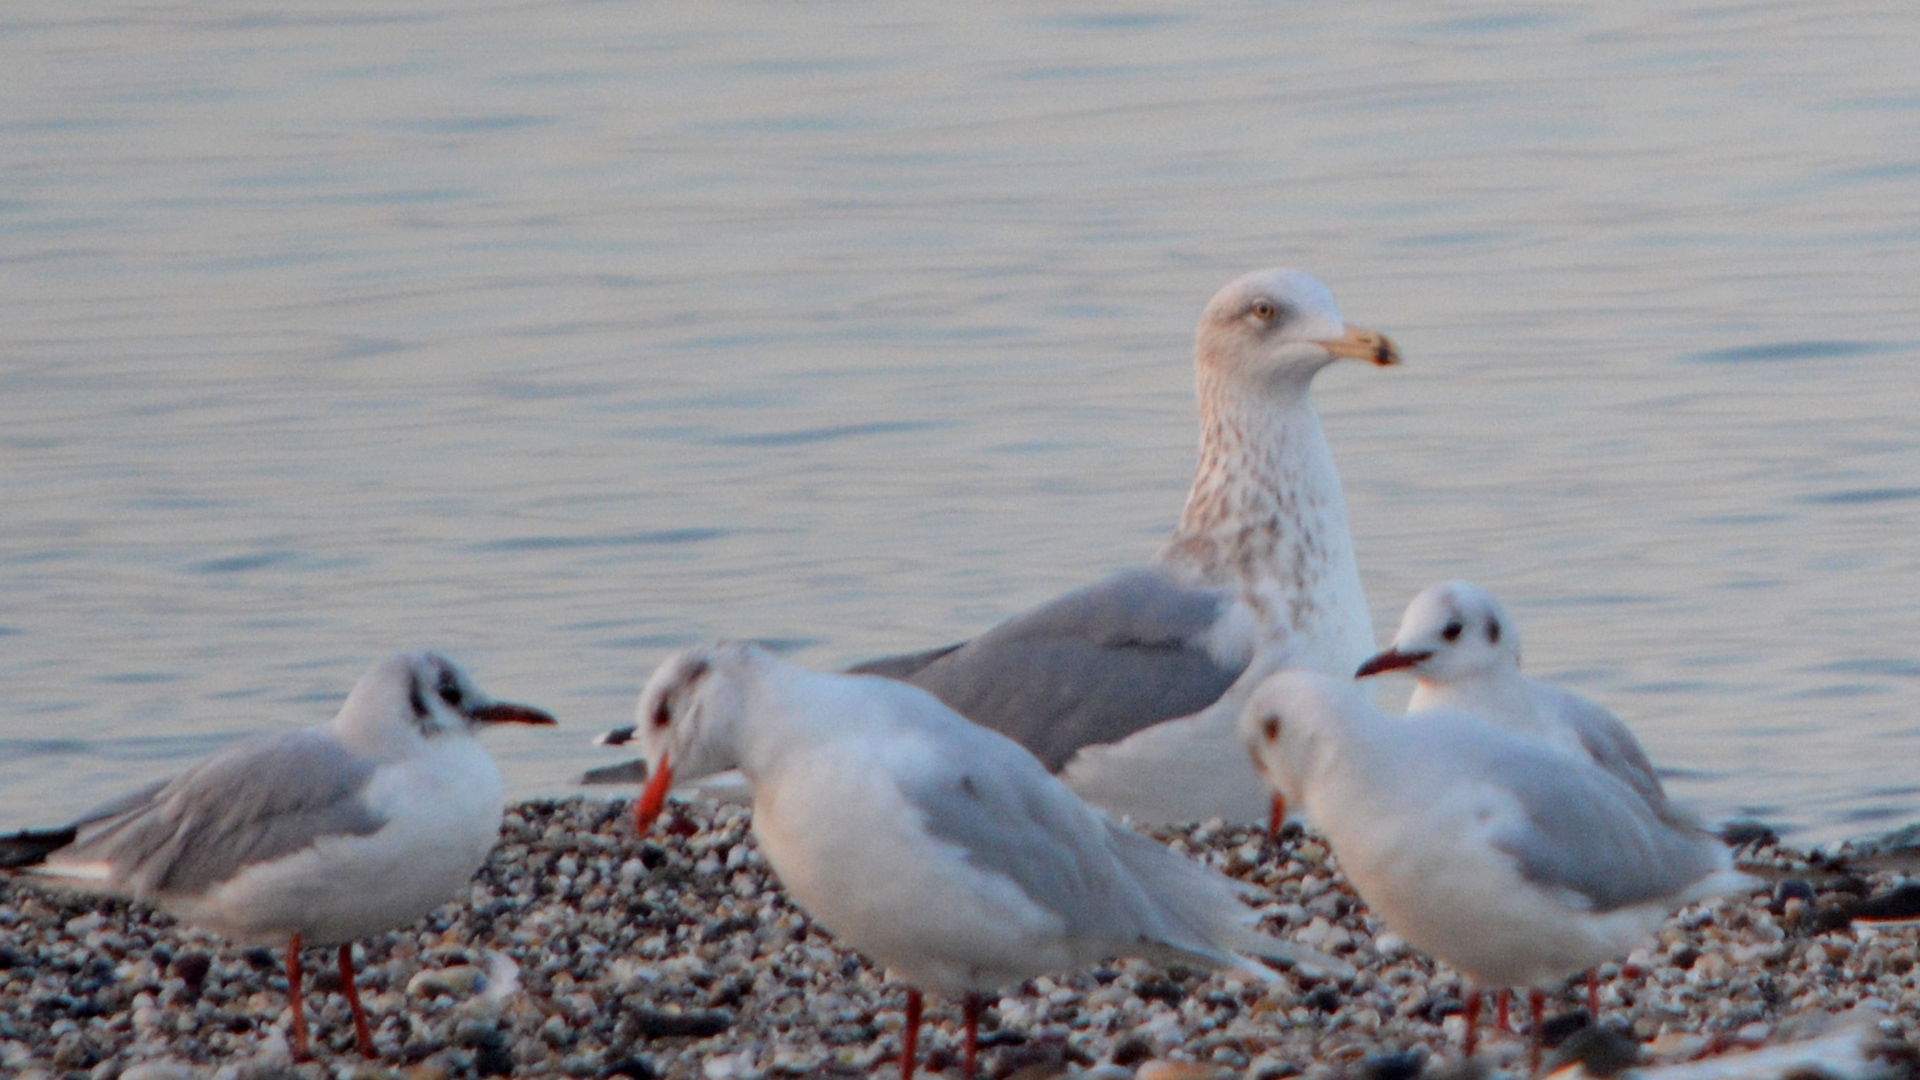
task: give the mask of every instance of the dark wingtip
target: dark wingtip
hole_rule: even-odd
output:
[[[40,830],[23,830],[8,836],[0,837],[0,870],[20,869],[40,864],[52,853],[73,843],[77,837],[77,826],[60,829]]]
[[[1855,921],[1901,921],[1920,920],[1920,884],[1909,882],[1882,893],[1860,901],[1853,906],[1849,914]]]
[[[633,739],[637,730],[637,725],[628,725],[603,732],[593,738],[594,745],[615,746],[625,745]]]
[[[648,778],[649,772],[645,759],[634,759],[626,762],[590,769],[581,775],[579,782],[583,785],[644,784]]]

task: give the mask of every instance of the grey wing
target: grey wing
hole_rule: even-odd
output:
[[[901,779],[903,796],[920,811],[928,833],[963,850],[971,863],[1013,881],[1033,902],[1061,918],[1068,936],[1087,945],[1090,960],[1113,955],[1141,955],[1198,966],[1217,967],[1233,963],[1229,945],[1214,940],[1203,928],[1223,904],[1244,912],[1225,880],[1192,863],[1193,874],[1167,873],[1163,860],[1186,860],[1091,809],[1027,758],[977,745],[939,758],[942,767]],[[1160,871],[1153,884],[1178,883],[1183,890],[1174,903],[1152,893],[1130,862],[1150,863]]]
[[[1659,807],[1667,802],[1665,791],[1645,750],[1624,722],[1604,707],[1572,693],[1557,691],[1556,707],[1577,735],[1583,747],[1596,763],[1642,795],[1650,806]]]
[[[929,665],[963,647],[965,642],[913,653],[874,659],[862,662],[846,669],[846,674],[861,674],[876,675],[901,681],[911,681],[914,676]]]
[[[1208,649],[1208,637],[1233,601],[1227,591],[1186,586],[1157,569],[1136,569],[1066,594],[960,645],[863,664],[854,670],[900,678],[926,690],[969,719],[1009,736],[1057,772],[1082,746],[1118,741],[1155,724],[1195,713],[1213,703],[1231,686],[1247,664],[1218,658]]]
[[[1494,745],[1494,752],[1481,764],[1481,774],[1508,790],[1521,806],[1522,818],[1494,839],[1497,846],[1515,858],[1523,876],[1536,883],[1577,893],[1599,912],[1683,897],[1693,886],[1730,865],[1729,850],[1708,832],[1666,820],[1634,790],[1609,772],[1569,766],[1565,758],[1513,738]]]
[[[76,842],[53,857],[55,862],[106,863],[112,881],[143,899],[165,893],[197,893],[229,879],[244,867],[290,855],[329,835],[368,835],[378,830],[385,820],[360,797],[376,765],[320,731],[304,731],[242,743],[210,758],[185,773],[102,806],[81,818]]]
[[[1637,792],[1658,817],[1668,824],[1681,829],[1706,831],[1706,825],[1692,808],[1670,800],[1654,766],[1640,743],[1628,726],[1610,711],[1586,699],[1560,690],[1563,699],[1560,704],[1563,714],[1576,733],[1586,751],[1601,768],[1612,774]]]

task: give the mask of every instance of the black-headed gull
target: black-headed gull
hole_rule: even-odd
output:
[[[1084,803],[1018,744],[962,718],[923,690],[879,677],[812,673],[743,643],[695,647],[666,661],[650,678],[637,704],[638,736],[650,766],[650,780],[636,808],[642,831],[660,813],[670,785],[738,767],[753,790],[753,832],[774,872],[803,909],[843,943],[873,957],[910,986],[901,1075],[911,1078],[923,990],[966,995],[966,1075],[972,1075],[980,995],[1040,975],[1127,956],[1205,968],[1237,968],[1271,978],[1248,954],[1350,973],[1342,962],[1256,932],[1231,880],[1134,832]]]
[[[1447,581],[1427,587],[1408,604],[1391,646],[1357,668],[1357,679],[1404,669],[1417,683],[1408,706],[1410,716],[1438,708],[1459,708],[1489,723],[1589,759],[1635,789],[1658,814],[1682,825],[1700,825],[1692,811],[1670,801],[1646,752],[1626,724],[1604,707],[1562,688],[1527,677],[1522,672],[1518,625],[1494,593],[1468,581]],[[1598,1017],[1598,981],[1593,972],[1588,973],[1588,1011]],[[1506,1026],[1507,991],[1499,994],[1497,1025]]]
[[[357,939],[413,922],[450,900],[470,881],[496,843],[503,815],[504,789],[498,767],[473,736],[478,728],[496,723],[553,724],[552,716],[528,706],[491,701],[455,664],[433,653],[406,653],[381,661],[360,679],[333,720],[321,726],[237,742],[181,774],[99,807],[67,828],[0,837],[0,865],[92,882],[162,908],[182,919],[242,944],[287,944],[293,1058],[308,1059],[308,1032],[302,1009],[300,951],[304,945],[338,946],[338,962],[361,1054],[376,1054],[355,984],[350,944]]]
[[[1730,850],[1711,833],[1657,814],[1635,790],[1591,762],[1448,708],[1400,719],[1383,715],[1350,682],[1291,670],[1271,677],[1254,691],[1241,721],[1247,747],[1280,798],[1302,809],[1327,838],[1347,878],[1372,910],[1410,944],[1461,970],[1469,980],[1466,1051],[1471,1056],[1482,987],[1532,988],[1538,1053],[1540,990],[1631,950],[1680,906],[1751,885],[1733,869]]]
[[[1403,669],[1417,680],[1408,708],[1409,715],[1442,708],[1460,709],[1496,726],[1540,740],[1589,759],[1633,788],[1660,814],[1697,825],[1688,812],[1670,803],[1645,750],[1626,724],[1607,709],[1579,695],[1522,674],[1518,625],[1494,594],[1468,581],[1446,581],[1426,588],[1409,603],[1390,648],[1370,658],[1356,670],[1358,679]]]

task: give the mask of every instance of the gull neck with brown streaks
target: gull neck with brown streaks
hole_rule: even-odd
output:
[[[1257,614],[1267,633],[1313,639],[1318,623],[1343,610],[1364,610],[1340,482],[1316,409],[1305,393],[1306,379],[1291,385],[1266,385],[1251,395],[1225,377],[1203,371],[1200,378],[1201,430],[1199,463],[1180,524],[1161,555],[1163,564],[1212,586],[1236,589]]]

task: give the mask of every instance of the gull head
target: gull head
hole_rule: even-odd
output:
[[[1490,591],[1466,581],[1449,581],[1427,587],[1409,603],[1390,648],[1365,661],[1355,674],[1357,679],[1395,670],[1408,670],[1422,682],[1444,685],[1519,668],[1520,658],[1519,635],[1512,619],[1500,601]]]
[[[1359,359],[1382,367],[1399,363],[1397,348],[1383,334],[1345,324],[1329,290],[1311,275],[1298,270],[1271,269],[1248,273],[1224,286],[1211,300],[1202,315],[1196,337],[1196,359],[1204,380],[1207,375],[1239,383],[1303,390],[1318,371],[1340,358]]]
[[[637,703],[635,735],[648,764],[648,782],[636,807],[636,820],[643,834],[664,809],[666,795],[676,779],[694,780],[737,766],[736,726],[745,711],[743,695],[747,677],[763,654],[752,646],[736,643],[717,643],[688,649],[665,660],[650,677]]]
[[[398,653],[373,666],[356,684],[334,722],[345,739],[377,753],[381,747],[392,753],[414,740],[470,735],[485,726],[502,723],[554,725],[554,717],[532,706],[496,701],[483,692],[459,665],[433,652]]]
[[[1254,688],[1240,716],[1239,731],[1257,772],[1261,774],[1274,794],[1270,829],[1276,833],[1290,806],[1303,804],[1312,775],[1334,752],[1342,729],[1355,712],[1372,708],[1351,684],[1305,669],[1289,669],[1270,676]]]

